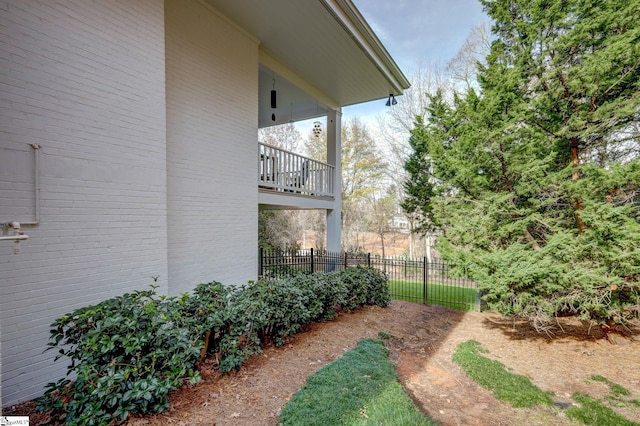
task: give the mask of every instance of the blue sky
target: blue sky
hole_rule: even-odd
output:
[[[438,61],[445,63],[456,54],[473,26],[488,21],[478,0],[352,0],[388,50],[402,69],[409,69],[415,66],[419,57],[427,62]]]
[[[478,0],[352,0],[360,11],[401,69],[408,78],[421,60],[423,64],[438,63],[444,65],[455,55],[464,42],[472,27],[489,20],[482,10],[482,6]],[[345,119],[354,114],[366,119],[384,111],[384,101],[376,101],[343,109]]]

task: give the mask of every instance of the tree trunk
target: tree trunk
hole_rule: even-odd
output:
[[[206,358],[207,352],[209,346],[209,342],[211,334],[211,330],[210,330],[205,333],[203,345],[201,349],[200,354],[199,362],[203,362]]]
[[[411,229],[409,235],[409,258],[413,258],[414,256],[414,236],[412,228]]]

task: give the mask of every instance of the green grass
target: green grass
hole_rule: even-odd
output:
[[[581,422],[587,425],[600,426],[618,425],[623,426],[638,425],[638,423],[631,422],[618,414],[612,409],[603,404],[604,402],[618,406],[625,406],[629,403],[637,406],[637,400],[627,400],[622,398],[631,394],[629,390],[620,385],[613,382],[601,375],[591,375],[590,380],[606,384],[610,390],[610,396],[603,400],[597,399],[585,394],[576,392],[572,396],[574,400],[580,404],[579,406],[570,407],[567,411],[568,417]]]
[[[429,282],[427,286],[427,303],[440,305],[459,310],[473,310],[477,309],[478,290],[475,288],[468,288],[454,285],[440,284]],[[390,279],[389,284],[391,295],[394,299],[420,303],[424,301],[424,286],[422,282]]]
[[[638,423],[632,422],[615,413],[612,409],[601,404],[601,402],[585,394],[579,393],[575,393],[571,396],[581,405],[578,407],[570,407],[567,411],[567,416],[572,419],[582,422],[586,425],[601,426],[629,426],[638,425]]]
[[[477,341],[472,340],[459,344],[451,360],[462,368],[469,377],[484,387],[493,391],[494,396],[498,399],[508,401],[515,407],[531,407],[539,405],[553,405],[552,392],[544,392],[531,383],[528,377],[509,372],[503,364],[497,361],[490,359],[480,354],[486,352]]]
[[[616,398],[622,396],[626,396],[630,395],[630,391],[622,386],[615,383],[600,375],[592,375],[591,380],[604,383],[608,385],[610,389],[612,396]]]
[[[437,425],[417,408],[399,383],[393,365],[388,358],[388,351],[381,340],[366,339],[360,341],[356,348],[346,353],[339,359],[324,367],[308,378],[305,386],[297,392],[281,412],[280,425],[334,425],[338,424],[353,425]]]
[[[508,401],[515,407],[533,407],[539,405],[552,405],[554,393],[550,392],[544,392],[531,383],[527,377],[509,372],[502,363],[485,357],[480,353],[487,353],[477,341],[471,340],[458,345],[452,361],[459,365],[469,377],[492,392],[497,399]],[[638,423],[631,422],[618,414],[599,400],[583,393],[575,393],[571,396],[579,405],[568,408],[566,413],[569,418],[591,426],[640,426]],[[636,400],[624,401],[620,397],[630,395],[629,390],[599,375],[593,375],[590,379],[594,381],[604,383],[609,386],[611,394],[610,400],[619,403],[629,403],[634,404]]]

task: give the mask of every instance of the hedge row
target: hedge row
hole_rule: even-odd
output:
[[[281,280],[250,282],[243,287],[226,288],[216,282],[198,285],[192,294],[170,297],[158,295],[154,286],[149,290],[130,293],[104,301],[96,305],[79,309],[56,320],[51,326],[50,339],[47,350],[58,350],[58,357],[69,360],[68,377],[47,385],[45,394],[38,402],[40,411],[52,411],[52,421],[76,425],[106,425],[123,421],[132,413],[154,413],[168,409],[168,393],[186,382],[194,384],[201,379],[196,365],[206,352],[216,355],[221,372],[237,369],[252,355],[260,352],[262,346],[269,344],[281,345],[287,336],[292,336],[305,324],[333,318],[341,310],[350,311],[364,305],[386,306],[390,299],[386,276],[377,270],[359,267],[326,274],[299,275]]]

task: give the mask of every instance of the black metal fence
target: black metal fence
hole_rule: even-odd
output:
[[[313,249],[283,252],[260,249],[259,258],[259,276],[264,279],[274,279],[288,276],[300,271],[313,272],[330,272],[360,265],[372,267],[385,272],[388,278],[392,298],[419,303],[440,305],[459,310],[480,310],[480,300],[477,282],[466,278],[466,271],[462,268],[440,262],[428,262],[427,258],[415,259],[400,257],[381,257],[368,254],[336,253]]]

